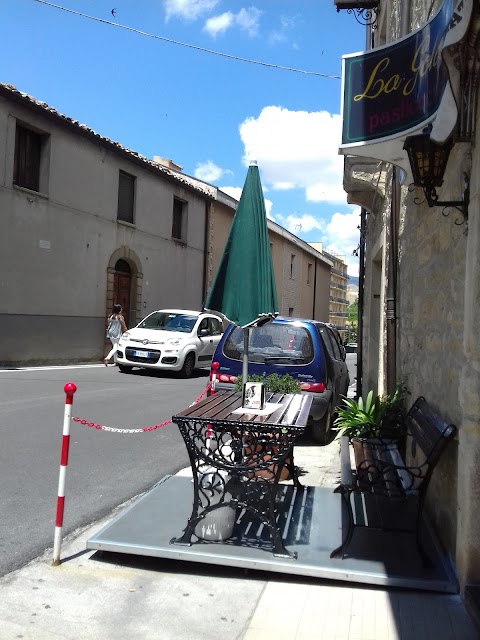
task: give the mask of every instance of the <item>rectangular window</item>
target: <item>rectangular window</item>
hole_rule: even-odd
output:
[[[307,272],[307,284],[311,284],[312,282],[312,277],[313,265],[312,263],[308,263]]]
[[[129,174],[121,170],[119,172],[118,203],[117,216],[118,220],[133,224],[134,222],[135,182],[136,180],[135,176]]]
[[[294,268],[295,258],[295,254],[291,254],[290,265],[290,278],[293,279],[294,277],[295,270]]]
[[[42,145],[42,135],[18,124],[16,125],[15,143],[14,172],[13,182],[15,185],[40,192],[40,168]]]
[[[186,202],[174,197],[173,206],[172,229],[172,238],[186,243],[187,235],[187,204]]]

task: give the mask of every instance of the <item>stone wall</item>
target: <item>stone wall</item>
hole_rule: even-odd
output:
[[[462,171],[471,176],[468,224],[463,224],[462,214],[453,208],[428,207],[420,188],[411,193],[405,184],[401,190],[398,255],[396,322],[397,326],[396,363],[397,380],[405,382],[410,393],[409,406],[422,394],[443,419],[456,425],[458,430],[455,440],[449,444],[433,475],[427,498],[427,511],[456,567],[462,592],[468,583],[480,584],[480,416],[480,119],[477,106],[476,139],[471,143],[456,143],[452,151],[439,195],[441,200],[460,200],[463,187]],[[378,393],[385,388],[384,368],[387,345],[385,331],[385,295],[388,285],[388,256],[390,249],[388,222],[390,207],[391,182],[387,173],[385,206],[371,206],[367,221],[365,295],[363,319],[364,376],[363,387],[364,393],[378,381]],[[400,37],[399,20],[409,20],[409,32],[424,23],[441,7],[441,0],[432,3],[416,0],[410,3],[395,1],[388,3],[387,19],[380,26],[387,42]],[[379,292],[382,297],[376,305],[372,302]]]
[[[421,394],[445,420],[458,424],[462,421],[458,390],[463,360],[463,330],[465,259],[466,243],[465,228],[454,224],[451,218],[442,216],[441,209],[415,205],[413,201],[413,194],[408,194],[409,204],[400,241],[402,249],[398,278],[400,297],[398,308],[398,369],[400,377],[404,379],[411,394],[411,402]],[[454,554],[456,531],[456,507],[457,447],[456,441],[447,449],[434,474],[429,495],[429,506],[434,515],[438,529],[448,549]]]

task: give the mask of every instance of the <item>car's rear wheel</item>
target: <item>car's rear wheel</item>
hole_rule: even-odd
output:
[[[321,419],[317,420],[313,420],[311,424],[311,435],[314,441],[319,444],[326,445],[329,439],[332,421],[332,408],[330,403],[325,414]]]
[[[120,372],[125,373],[130,373],[132,369],[132,366],[128,366],[119,364],[118,367]]]
[[[181,376],[186,378],[191,377],[194,371],[195,365],[195,356],[193,353],[189,353],[185,358],[184,363],[180,371]]]

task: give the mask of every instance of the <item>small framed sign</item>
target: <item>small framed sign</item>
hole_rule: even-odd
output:
[[[265,407],[265,388],[263,383],[257,382],[246,382],[243,386],[242,408],[246,408],[263,410]]]

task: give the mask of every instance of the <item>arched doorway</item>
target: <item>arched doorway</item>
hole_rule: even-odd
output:
[[[109,260],[107,268],[107,280],[106,313],[107,317],[111,312],[113,304],[118,304],[122,305],[124,316],[128,328],[135,326],[141,317],[142,291],[143,275],[141,265],[141,261],[134,251],[125,246],[122,246],[114,251]]]
[[[118,259],[114,267],[113,300],[115,304],[121,304],[126,324],[129,325],[131,286],[132,275],[130,266],[127,261],[123,259]]]

